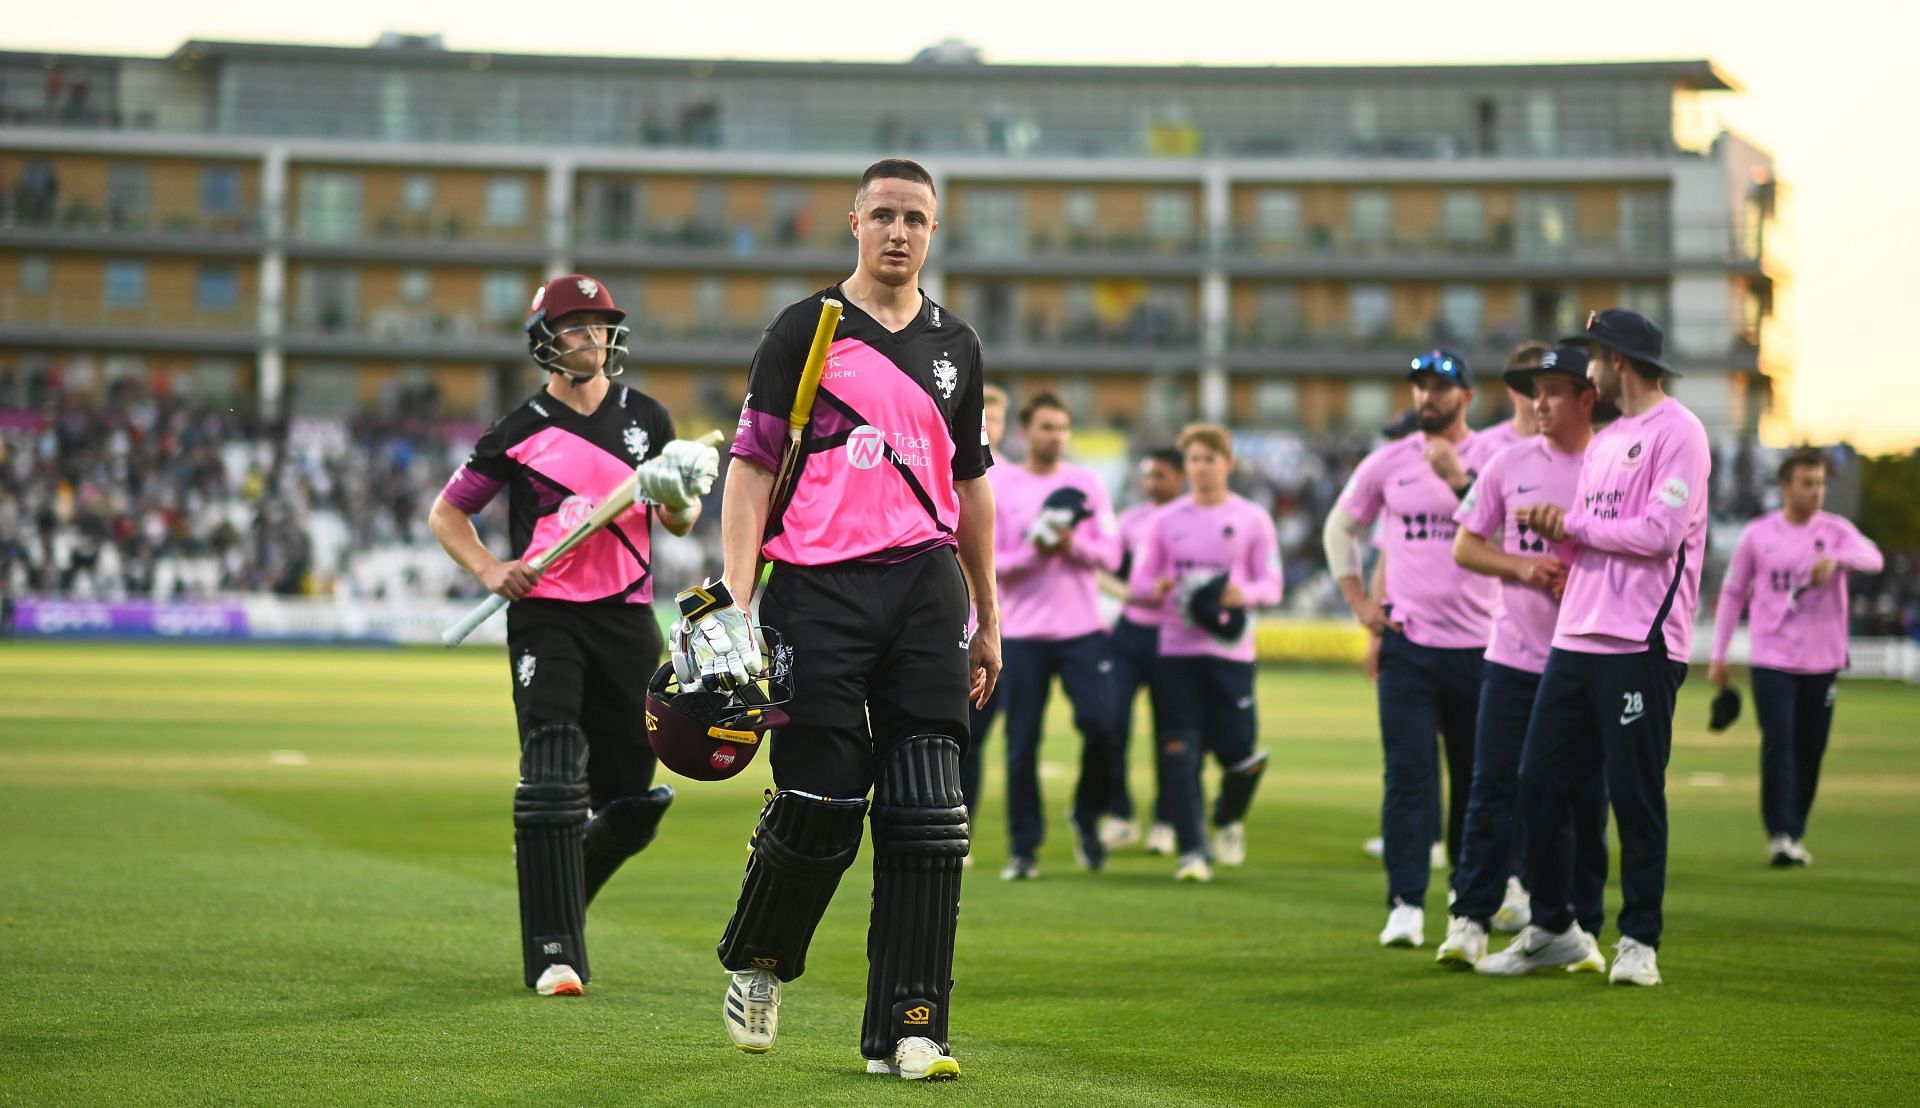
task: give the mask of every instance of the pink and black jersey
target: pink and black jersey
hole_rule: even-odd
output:
[[[514,558],[525,558],[553,545],[594,512],[606,494],[632,476],[636,464],[657,454],[676,435],[672,421],[662,404],[635,390],[614,382],[596,412],[583,416],[543,390],[490,427],[440,494],[448,503],[470,515],[485,507],[503,487],[508,490],[510,540]],[[637,503],[548,569],[528,596],[577,602],[649,603],[652,598],[649,506]]]
[[[1525,557],[1553,556],[1570,565],[1574,547],[1570,541],[1552,543],[1513,518],[1518,507],[1546,502],[1567,509],[1573,503],[1583,455],[1558,452],[1542,435],[1523,439],[1492,457],[1462,502],[1454,519],[1470,533],[1492,540],[1497,533],[1504,552]],[[1515,581],[1499,580],[1503,614],[1494,621],[1485,660],[1534,674],[1543,672],[1559,612],[1559,602],[1550,592]]]
[[[1577,544],[1562,601],[1553,647],[1585,653],[1636,653],[1661,643],[1669,660],[1686,661],[1691,645],[1706,535],[1711,458],[1708,437],[1698,417],[1669,397],[1641,415],[1620,418],[1594,435],[1584,461],[1575,501],[1565,520],[1566,535]]]
[[[1794,524],[1776,510],[1749,523],[1740,536],[1723,585],[1716,614],[1711,661],[1724,662],[1743,607],[1748,611],[1752,666],[1806,674],[1835,672],[1845,667],[1848,654],[1848,572],[1877,573],[1885,567],[1882,552],[1844,517],[1820,511],[1804,524]],[[1816,563],[1831,557],[1840,569],[1822,587],[1812,587],[1811,572]]]
[[[1440,649],[1481,649],[1486,646],[1499,600],[1498,582],[1459,567],[1451,555],[1461,497],[1433,472],[1424,455],[1426,436],[1416,433],[1381,447],[1362,461],[1340,497],[1339,505],[1362,525],[1381,519],[1376,539],[1387,558],[1385,590],[1391,618],[1403,625],[1406,637],[1418,645]],[[1456,448],[1462,466],[1476,476],[1490,459],[1487,440],[1474,433]]]
[[[901,332],[891,332],[850,301],[836,284],[784,309],[767,328],[753,361],[732,455],[776,471],[787,441],[789,414],[824,296],[845,304],[805,434],[802,466],[788,502],[770,522],[764,553],[770,560],[799,565],[901,561],[942,546],[955,545],[960,508],[955,482],[981,477],[993,462],[985,441],[982,407],[983,370],[980,345],[974,329],[925,296],[919,313]]]

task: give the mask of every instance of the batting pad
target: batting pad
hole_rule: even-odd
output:
[[[780,791],[766,806],[752,840],[752,850],[737,907],[717,948],[723,967],[733,971],[765,968],[784,982],[801,977],[810,940],[841,878],[857,853],[867,806],[865,799],[835,800],[795,791]]]
[[[584,842],[584,902],[590,905],[600,889],[625,861],[647,847],[656,836],[659,823],[676,796],[670,786],[658,785],[642,796],[624,797],[613,800],[596,813],[586,827]]]
[[[959,744],[947,736],[913,736],[886,752],[879,764],[872,817],[874,842],[874,894],[868,939],[869,977],[861,1049],[867,1059],[889,1058],[899,1039],[915,1035],[933,1040],[945,1053],[948,1043],[948,1007],[963,859],[969,850],[969,831],[961,786]]]
[[[590,979],[584,936],[584,840],[588,813],[587,748],[583,732],[575,724],[548,724],[531,730],[522,744],[521,777],[514,799],[515,853],[519,890],[526,985],[532,988],[546,967],[555,964],[571,965],[583,982]]]

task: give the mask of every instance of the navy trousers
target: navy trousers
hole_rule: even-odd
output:
[[[1224,770],[1242,767],[1254,754],[1257,732],[1253,663],[1206,656],[1160,656],[1154,672],[1155,696],[1159,709],[1158,755],[1162,793],[1181,854],[1210,854],[1205,829],[1205,807],[1201,776],[1206,752],[1211,752]]]
[[[1763,818],[1768,835],[1785,835],[1796,840],[1803,838],[1828,740],[1837,688],[1837,673],[1802,674],[1757,667],[1751,671],[1755,711],[1762,734],[1761,769],[1761,802]]]
[[[1385,759],[1384,788],[1381,822],[1389,903],[1423,907],[1430,876],[1430,846],[1434,829],[1440,825],[1438,778],[1440,769],[1436,735],[1444,747],[1449,797],[1446,822],[1449,857],[1458,860],[1472,781],[1475,731],[1483,664],[1483,650],[1430,648],[1415,643],[1393,630],[1383,636],[1377,687],[1379,716]]]
[[[1129,754],[1132,743],[1134,709],[1140,687],[1147,686],[1151,716],[1148,732],[1150,748],[1158,746],[1155,739],[1159,709],[1152,682],[1159,645],[1159,629],[1154,626],[1138,624],[1123,617],[1116,625],[1111,637],[1115,691],[1118,699],[1117,731],[1120,741],[1114,746],[1107,812],[1123,819],[1133,819],[1134,809],[1129,784]],[[1153,757],[1157,787],[1153,816],[1154,822],[1170,822],[1166,806],[1164,785],[1159,781],[1159,758]]]
[[[1674,702],[1687,673],[1685,663],[1669,661],[1663,648],[1628,654],[1584,653],[1552,649],[1534,703],[1520,769],[1520,786],[1534,924],[1559,932],[1575,922],[1574,866],[1555,830],[1571,805],[1575,784],[1603,771],[1619,840],[1622,906],[1617,920],[1620,934],[1657,948],[1661,939],[1668,840],[1664,774],[1670,756]]]
[[[1532,708],[1540,681],[1539,675],[1486,661],[1480,696],[1471,787],[1460,858],[1452,884],[1457,897],[1450,914],[1476,921],[1485,928],[1503,900],[1507,876],[1517,873],[1530,888],[1524,868],[1524,846],[1517,814],[1520,766]],[[1572,803],[1556,826],[1555,835],[1572,840],[1555,846],[1556,856],[1572,858],[1575,913],[1583,928],[1593,932],[1604,924],[1604,889],[1608,874],[1607,801],[1604,775],[1597,772],[1572,784]]]
[[[1001,685],[1005,692],[1010,850],[1013,855],[1033,856],[1044,840],[1045,827],[1038,767],[1044,715],[1053,677],[1057,674],[1073,709],[1074,723],[1083,740],[1080,773],[1071,816],[1079,827],[1092,831],[1107,803],[1112,747],[1118,740],[1110,645],[1104,631],[1064,640],[1004,639]]]

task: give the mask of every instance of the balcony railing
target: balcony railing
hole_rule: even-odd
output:
[[[101,331],[207,331],[249,333],[257,328],[257,309],[252,297],[240,297],[227,306],[205,306],[188,297],[151,297],[138,304],[109,304],[101,300],[88,302],[50,295],[29,295],[7,290],[0,293],[0,326]]]

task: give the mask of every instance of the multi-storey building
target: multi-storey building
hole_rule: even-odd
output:
[[[1515,341],[1577,330],[1589,308],[1629,304],[1665,323],[1688,403],[1722,431],[1752,428],[1783,365],[1761,342],[1773,301],[1771,158],[1735,135],[1689,135],[1700,97],[1732,87],[1709,62],[1345,68],[996,66],[938,50],[906,64],[791,63],[493,55],[442,50],[434,40],[399,39],[367,50],[190,42],[166,59],[0,54],[0,378],[22,392],[53,374],[67,390],[101,390],[119,376],[298,414],[334,415],[436,395],[441,413],[485,417],[535,384],[517,329],[541,276],[578,267],[601,275],[632,314],[635,370],[668,404],[721,421],[740,393],[747,359],[771,310],[851,270],[854,247],[844,224],[854,176],[873,157],[896,153],[924,160],[941,180],[941,213],[927,288],[980,328],[996,375],[1052,384],[1098,419],[1163,427],[1194,416],[1317,430],[1381,424],[1400,406],[1408,355],[1444,343],[1494,367]]]

